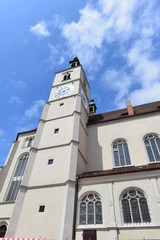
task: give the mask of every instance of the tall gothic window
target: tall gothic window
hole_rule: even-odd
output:
[[[160,161],[160,139],[157,135],[153,134],[150,134],[146,136],[144,140],[146,148],[149,158],[150,162],[153,162]]]
[[[102,224],[102,205],[100,197],[98,195],[91,193],[87,195],[82,199],[82,200],[80,204],[80,225],[100,224]]]
[[[24,155],[19,159],[18,164],[15,171],[12,181],[10,185],[9,190],[6,197],[5,201],[15,201],[19,188],[20,185],[23,178],[24,171],[26,166],[29,155],[28,153]]]
[[[114,159],[115,166],[121,166],[130,165],[131,163],[128,147],[128,146],[125,140],[121,139],[116,141],[115,141],[113,145],[113,149]]]
[[[149,223],[151,222],[151,218],[150,215],[146,198],[142,191],[138,190],[133,188],[134,189],[130,189],[123,194],[121,200],[122,212],[123,218],[123,222],[127,224],[138,223]]]

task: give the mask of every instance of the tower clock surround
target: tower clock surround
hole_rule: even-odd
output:
[[[55,97],[58,98],[60,98],[70,95],[74,89],[74,86],[71,84],[66,84],[62,86],[59,86],[55,93]]]

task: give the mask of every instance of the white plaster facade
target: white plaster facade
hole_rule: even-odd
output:
[[[159,160],[151,163],[145,145],[144,139],[147,134],[156,134],[159,138],[160,132],[160,102],[139,106],[134,108],[135,113],[131,116],[126,114],[126,109],[118,110],[112,113],[96,114],[89,115],[89,85],[83,69],[76,58],[71,63],[76,63],[77,65],[56,73],[55,78],[48,102],[45,104],[41,118],[37,129],[19,134],[10,151],[4,167],[0,170],[0,227],[5,225],[7,228],[6,237],[36,237],[49,238],[59,240],[90,240],[121,240],[160,239],[160,165]],[[135,189],[143,193],[147,203],[150,219],[148,222],[124,223],[122,204],[122,196],[126,189]],[[102,210],[102,223],[98,224],[82,224],[80,221],[80,208],[81,202],[87,194],[95,194],[100,198]],[[113,150],[113,145],[116,139],[123,139],[127,143],[131,164],[115,167],[115,162]],[[23,176],[15,176],[18,163],[22,156],[28,152],[29,156]],[[6,201],[12,182],[14,181],[22,180],[15,200]],[[96,237],[85,238],[85,231],[94,231]],[[71,75],[69,79],[63,80],[66,73]],[[40,212],[40,206],[45,209]]]

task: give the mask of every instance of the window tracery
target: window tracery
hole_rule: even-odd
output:
[[[98,224],[102,224],[102,205],[101,200],[99,196],[93,193],[89,193],[81,200],[80,207],[80,224],[83,225]]]
[[[130,165],[131,163],[128,147],[128,146],[125,140],[121,139],[116,141],[115,141],[113,145],[113,146],[114,162],[115,166],[121,166]]]
[[[143,192],[140,190],[133,188],[132,189],[128,189],[122,196],[121,201],[122,211],[123,219],[123,223],[127,224],[138,223],[150,223],[151,221],[151,219],[148,207],[147,200]]]

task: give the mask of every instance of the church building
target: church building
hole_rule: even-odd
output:
[[[70,63],[69,68],[56,72],[49,99],[45,104],[37,129],[19,133],[11,148],[4,166],[0,168],[0,237],[11,238],[44,238],[56,240],[160,240],[160,101],[132,107],[131,101],[126,101],[126,108],[104,113],[96,114],[96,105],[92,96],[89,102],[89,83],[79,59],[75,57]]]

